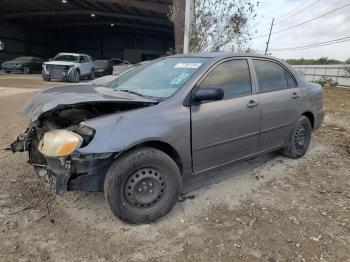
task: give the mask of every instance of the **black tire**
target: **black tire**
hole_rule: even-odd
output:
[[[46,71],[42,70],[42,77],[44,81],[50,81],[51,80],[49,76],[45,74],[45,72]]]
[[[311,139],[312,131],[312,127],[309,119],[305,116],[301,116],[298,120],[293,128],[293,129],[289,138],[287,146],[282,150],[282,154],[288,157],[295,159],[302,157],[307,151],[309,147]]]
[[[26,66],[24,67],[23,68],[23,74],[30,74],[31,72],[30,68]]]
[[[94,80],[95,78],[95,76],[94,69],[92,69],[89,76],[89,80]]]
[[[71,81],[71,82],[75,83],[79,83],[80,79],[80,74],[79,70],[74,70],[72,74]]]
[[[111,211],[124,222],[136,224],[151,223],[166,215],[173,207],[176,203],[181,193],[182,180],[179,168],[172,158],[163,152],[153,148],[139,148],[126,153],[114,161],[107,173],[104,185],[105,198],[110,207]]]
[[[11,72],[9,71],[5,71],[5,73],[9,74]]]

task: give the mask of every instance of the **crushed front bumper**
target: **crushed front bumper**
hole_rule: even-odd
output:
[[[31,164],[36,167],[38,173],[45,181],[49,183],[58,195],[62,195],[67,191],[78,191],[95,192],[102,191],[106,174],[109,167],[113,161],[113,157],[112,154],[99,154],[97,155],[80,155],[75,157],[63,158],[46,158],[47,162],[47,166],[37,166],[31,162]]]
[[[43,66],[42,75],[50,78],[53,79],[67,80],[71,79],[73,70],[74,70],[74,67],[70,66],[71,67],[67,66],[51,65],[45,65],[47,66]]]
[[[61,195],[68,191],[80,191],[97,192],[103,190],[104,182],[107,171],[114,159],[114,153],[86,154],[81,154],[76,152],[71,155],[66,157],[56,158],[46,157],[39,152],[37,148],[38,142],[32,128],[29,128],[26,132],[17,137],[17,139],[11,144],[10,149],[14,152],[19,152],[28,151],[29,155],[29,163],[33,166],[40,177],[50,184],[50,187],[54,190],[56,194]]]

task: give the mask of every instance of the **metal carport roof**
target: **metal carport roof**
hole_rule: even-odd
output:
[[[172,0],[71,0],[15,0],[2,0],[0,5],[0,21],[5,21],[13,23],[24,24],[29,27],[48,28],[77,27],[96,25],[113,25],[121,27],[130,27],[154,31],[173,32],[173,25],[169,20],[167,16],[169,9],[172,4]]]

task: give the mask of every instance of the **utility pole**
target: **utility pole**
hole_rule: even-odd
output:
[[[267,55],[268,47],[269,47],[270,39],[274,23],[274,19],[273,17],[272,22],[270,29],[268,40],[266,43],[265,55]]]
[[[186,54],[189,52],[189,48],[191,32],[192,23],[194,8],[194,0],[185,0],[185,17],[184,32],[184,36],[183,53]]]

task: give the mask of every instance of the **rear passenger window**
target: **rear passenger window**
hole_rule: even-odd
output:
[[[285,72],[287,79],[288,87],[291,88],[296,87],[295,81],[289,72],[285,71]]]
[[[283,67],[278,64],[274,62],[261,60],[253,60],[254,65],[258,80],[260,93],[268,92],[286,89],[296,86],[293,79],[289,72],[286,71]]]
[[[224,62],[219,65],[209,73],[205,79],[200,83],[200,88],[208,88],[213,87],[222,88],[224,91],[224,98],[228,98],[240,96],[252,93],[251,92],[251,81],[249,69],[248,65],[247,60],[233,60]]]

